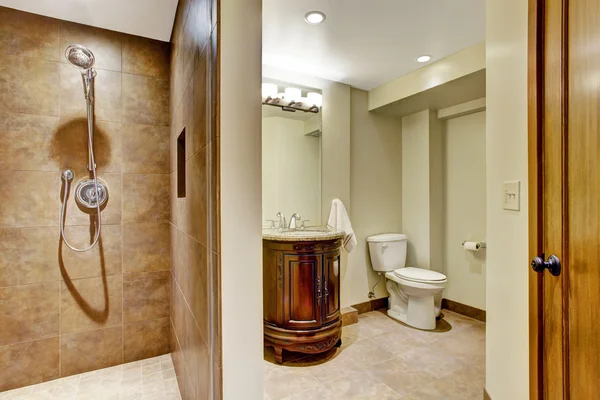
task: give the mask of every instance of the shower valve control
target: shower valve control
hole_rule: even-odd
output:
[[[90,209],[96,209],[98,201],[99,196],[100,207],[107,201],[108,197],[108,192],[106,186],[102,182],[98,182],[98,198],[96,195],[96,191],[95,187],[94,180],[91,179],[80,182],[77,186],[76,191],[76,200],[79,205],[85,208]]]

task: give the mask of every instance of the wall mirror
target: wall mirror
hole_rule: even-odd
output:
[[[288,222],[291,215],[298,213],[307,226],[321,226],[321,137],[322,133],[321,114],[321,93],[317,90],[274,82],[264,82],[262,94],[262,201],[263,223],[265,227],[271,226],[269,220],[277,220],[276,214],[282,211]]]

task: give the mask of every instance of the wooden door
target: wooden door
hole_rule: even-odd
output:
[[[340,250],[329,253],[325,253],[323,257],[324,283],[323,316],[323,325],[337,320],[339,318],[340,310],[340,295],[339,291],[340,283]]]
[[[284,327],[296,329],[308,329],[320,327],[322,320],[323,279],[322,262],[322,254],[306,254],[308,255],[296,254],[291,255],[287,254],[284,257],[284,288],[283,292],[284,312]]]
[[[532,258],[543,255],[546,262],[551,254],[560,259],[561,271],[556,277],[546,269],[541,272],[530,271],[530,377],[531,399],[600,399],[600,233],[600,2],[596,0],[530,0],[529,37],[529,176],[530,254]]]

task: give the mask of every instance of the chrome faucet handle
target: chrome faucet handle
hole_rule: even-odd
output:
[[[282,231],[283,230],[286,228],[286,220],[284,215],[282,212],[278,212],[276,216],[278,219],[279,217],[279,226],[276,228]]]
[[[307,219],[308,220],[302,220],[301,223],[301,227],[300,225],[299,229],[304,230],[307,228],[305,223],[311,221]]]
[[[270,222],[270,224],[269,229],[276,229],[275,222],[275,220],[271,219],[267,219],[266,222]]]

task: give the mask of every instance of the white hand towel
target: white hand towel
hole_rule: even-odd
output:
[[[344,231],[346,234],[343,241],[343,246],[349,254],[357,244],[357,240],[355,235],[347,212],[342,202],[338,199],[333,199],[328,221],[328,227],[338,231]]]

